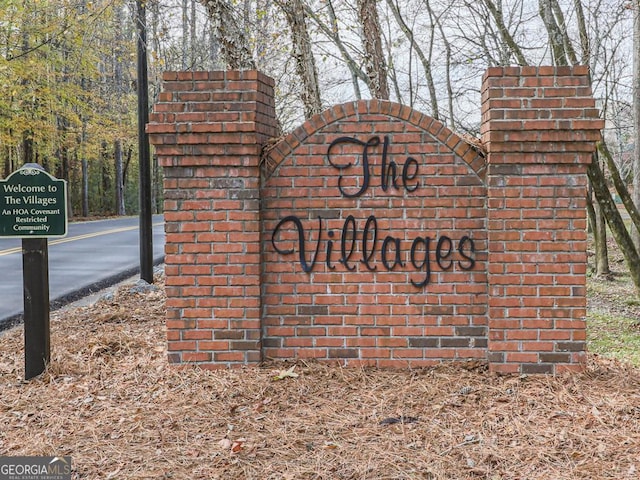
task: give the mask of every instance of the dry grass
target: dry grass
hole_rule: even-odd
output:
[[[28,383],[23,382],[22,330],[18,327],[0,336],[0,455],[71,455],[74,463],[74,478],[101,479],[634,479],[640,476],[640,371],[624,364],[591,356],[586,373],[572,376],[499,377],[488,373],[481,364],[453,365],[410,371],[382,371],[370,369],[342,369],[336,365],[298,363],[294,371],[300,376],[274,380],[277,373],[291,366],[279,363],[253,368],[214,372],[168,366],[165,359],[163,293],[159,291],[138,295],[122,287],[112,300],[52,314],[52,362],[47,373]]]

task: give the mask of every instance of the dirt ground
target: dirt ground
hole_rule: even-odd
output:
[[[135,293],[127,285],[94,305],[52,313],[52,362],[47,373],[29,382],[23,382],[22,328],[16,328],[0,335],[0,455],[70,455],[75,479],[618,479],[640,479],[640,369],[590,354],[587,372],[578,375],[510,377],[492,375],[480,364],[451,364],[433,369],[405,370],[343,369],[336,365],[300,362],[296,365],[275,363],[256,368],[214,372],[167,366],[165,353],[163,290]],[[598,296],[596,306],[606,308],[608,296]]]

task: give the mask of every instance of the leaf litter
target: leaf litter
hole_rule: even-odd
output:
[[[590,355],[585,373],[559,376],[500,376],[489,373],[482,363],[451,363],[428,369],[384,370],[357,368],[307,361],[266,363],[262,366],[210,371],[190,366],[171,366],[166,362],[163,289],[136,294],[126,285],[94,305],[57,311],[52,314],[52,361],[44,375],[24,383],[22,326],[0,335],[0,455],[71,455],[75,479],[540,479],[637,479],[640,466],[640,371],[630,365]]]

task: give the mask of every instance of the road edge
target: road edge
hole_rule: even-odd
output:
[[[50,300],[50,311],[54,311],[74,302],[112,286],[140,273],[140,266],[126,269],[126,270],[64,295]],[[19,313],[0,320],[0,333],[10,329],[23,323],[24,312]],[[156,266],[164,263],[164,255],[154,258],[153,265]]]

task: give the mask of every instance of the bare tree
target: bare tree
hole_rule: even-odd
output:
[[[341,38],[337,17],[332,0],[326,0],[326,10],[328,17],[328,24],[314,10],[309,4],[305,6],[306,13],[316,24],[325,36],[331,40],[339,51],[349,70],[354,91],[354,95],[356,99],[362,99],[359,84],[359,80],[368,83],[368,78],[366,74],[358,64],[350,53],[346,43]]]
[[[633,88],[632,92],[633,97],[634,139],[633,180],[633,201],[637,209],[640,209],[640,0],[634,0],[632,4],[633,10]],[[632,236],[636,248],[640,251],[640,231],[633,229]]]
[[[595,271],[594,273],[596,277],[607,276],[611,273],[609,261],[607,238],[607,226],[604,211],[599,201],[592,202],[594,188],[589,178],[589,191],[587,195],[587,212],[594,240],[595,248]],[[574,5],[576,12],[576,20],[579,34],[581,55],[580,62],[589,64],[592,55],[585,16],[581,0],[574,0]],[[577,58],[566,33],[566,28],[564,20],[564,16],[560,13],[562,20],[564,44],[567,48],[568,54],[573,64],[577,64]],[[555,12],[560,9],[557,3],[554,7]],[[596,154],[592,161],[598,161],[598,157]],[[597,170],[593,176],[597,178]]]
[[[423,51],[419,44],[416,40],[412,30],[405,21],[400,11],[400,8],[397,0],[386,0],[388,7],[392,12],[397,23],[401,30],[409,41],[412,49],[415,51],[422,65],[429,92],[431,107],[431,114],[436,120],[440,117],[439,112],[437,96],[431,68],[432,60],[432,55],[434,44],[434,25],[432,24],[430,29],[431,33],[428,45],[428,57]],[[427,7],[430,13],[429,0],[426,0]]]
[[[619,212],[604,180],[604,174],[600,168],[599,162],[593,161],[588,169],[588,174],[594,189],[594,193],[604,212],[604,215],[615,239],[619,246],[628,267],[638,295],[640,295],[640,256],[634,245],[630,235],[626,228]]]
[[[600,166],[597,155],[588,168],[588,177],[595,196],[610,229],[623,254],[637,291],[640,295],[640,256],[638,252],[610,193],[604,172]],[[557,0],[539,0],[539,13],[547,32],[554,62],[558,65],[577,64],[576,54],[568,35],[563,13]],[[605,144],[601,144],[599,150],[604,156],[614,180],[618,179],[618,187],[624,190],[617,168],[611,157]],[[603,232],[596,228],[594,234],[602,249],[605,242]],[[589,44],[585,39],[588,32],[584,31],[580,34],[583,56]],[[583,19],[577,22],[579,27],[585,28],[587,22]],[[592,224],[598,225],[597,210],[595,220]],[[576,10],[578,16],[583,12],[580,8]],[[624,191],[622,195],[625,198]]]
[[[443,23],[440,15],[436,15],[432,8],[430,1],[426,1],[426,6],[430,17],[438,28],[445,52],[445,77],[447,93],[447,99],[448,123],[451,128],[456,128],[456,125],[453,100],[454,96],[451,74],[452,66],[452,47],[443,27]]]
[[[501,38],[505,45],[506,45],[516,58],[518,64],[523,66],[528,65],[528,63],[524,55],[520,46],[515,41],[505,23],[501,2],[495,2],[492,0],[483,0],[483,2],[491,14],[494,20]]]
[[[606,221],[598,202],[594,200],[591,184],[589,184],[589,190],[587,194],[587,213],[590,230],[594,238],[595,250],[595,265],[594,263],[595,276],[606,276],[611,273],[609,263],[608,248],[606,242]]]
[[[612,156],[604,142],[598,144],[598,152],[604,157],[610,172],[612,181],[616,190],[630,217],[632,224],[631,233],[640,234],[640,213],[638,209],[635,205],[633,199],[626,186],[621,176]]]
[[[557,65],[569,65],[569,62],[567,58],[567,50],[561,30],[554,15],[554,11],[552,5],[552,0],[539,0],[539,9],[541,18],[547,31],[553,62]]]
[[[382,46],[382,38],[377,6],[377,0],[357,0],[357,7],[362,36],[362,40],[364,49],[364,64],[368,79],[367,84],[373,98],[389,99],[389,91],[387,77],[387,67]]]
[[[188,42],[189,36],[188,28],[189,22],[188,11],[188,4],[189,0],[182,0],[182,13],[181,17],[182,23],[182,38],[181,65],[183,70],[188,70],[188,60],[189,50],[187,40]]]
[[[122,28],[117,28],[113,55],[115,96],[120,106],[120,116],[126,115],[126,107],[122,100],[125,96],[124,73],[124,37]],[[124,195],[125,194],[123,158],[123,140],[120,131],[114,140],[114,155],[115,177],[114,181],[115,185],[115,209],[116,215],[126,215]],[[122,6],[116,6],[115,19],[116,26],[124,24],[124,14]]]
[[[220,49],[220,56],[229,69],[237,70],[256,69],[255,63],[251,51],[250,46],[243,20],[244,15],[238,15],[235,11],[231,3],[226,0],[200,0],[205,6],[211,20],[211,26]]]
[[[285,14],[286,19],[291,31],[292,47],[292,54],[296,63],[296,71],[302,82],[301,97],[304,108],[304,114],[307,119],[315,114],[320,113],[322,106],[318,76],[313,53],[311,39],[307,27],[305,10],[302,0],[275,0],[275,2]]]

